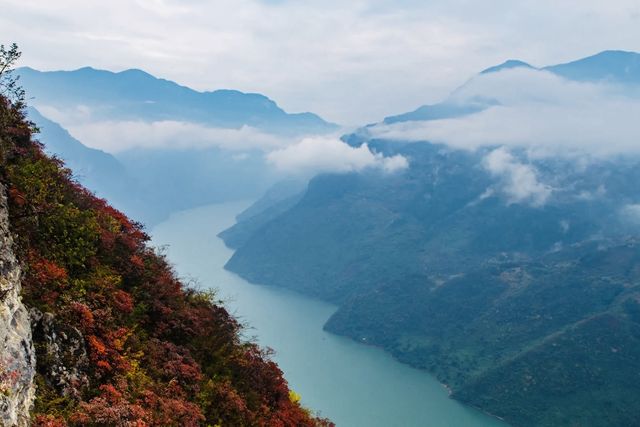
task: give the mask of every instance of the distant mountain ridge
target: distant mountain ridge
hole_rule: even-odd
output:
[[[536,69],[536,68],[525,62],[517,60],[510,59],[498,65],[490,67],[480,72],[480,74],[487,74],[501,71],[507,69],[521,68]]]
[[[166,218],[170,213],[192,207],[216,202],[257,197],[267,188],[272,179],[265,167],[262,155],[255,150],[242,153],[241,161],[237,159],[238,152],[222,150],[216,147],[196,149],[173,150],[161,149],[132,149],[113,155],[100,150],[88,147],[71,135],[65,128],[41,114],[36,108],[28,107],[28,118],[35,123],[39,130],[38,139],[44,146],[47,153],[62,159],[78,181],[98,196],[109,200],[115,206],[137,220],[151,226]]]
[[[296,197],[272,201],[267,209],[265,199],[220,236],[236,251],[225,267],[255,283],[288,288],[335,303],[340,306],[324,327],[329,331],[384,348],[401,361],[428,370],[449,386],[454,398],[502,418],[515,426],[532,427],[562,426],[609,427],[636,425],[640,415],[640,386],[636,376],[640,369],[640,188],[640,154],[604,157],[539,155],[534,149],[489,145],[474,149],[457,149],[441,144],[384,139],[368,132],[374,124],[342,139],[354,148],[364,144],[377,153],[410,158],[408,170],[390,176],[373,173],[326,174],[315,177]],[[554,68],[577,81],[601,81],[632,88],[638,54],[610,51]],[[491,106],[491,92],[466,89],[469,96],[422,108],[394,120],[433,120],[475,113]],[[521,61],[509,61],[484,71],[485,75],[516,68],[536,69]],[[487,88],[501,88],[498,78]]]
[[[265,95],[229,90],[200,92],[136,69],[116,73],[87,67],[72,71],[39,71],[26,67],[16,70],[31,102],[30,117],[41,129],[40,141],[45,144],[48,152],[64,159],[78,180],[101,197],[105,197],[132,217],[151,225],[158,223],[172,212],[209,203],[240,199],[256,198],[273,182],[272,172],[266,164],[260,141],[294,140],[307,135],[317,135],[335,131],[339,127],[312,113],[287,113]],[[165,121],[176,122],[171,129],[193,129],[189,135],[175,131],[168,144],[125,147],[114,155],[89,147],[93,133],[119,126],[125,134],[131,122],[143,122],[150,133],[157,129],[150,124]],[[197,144],[192,144],[200,129],[201,133],[222,131]],[[77,127],[85,126],[96,131],[85,131],[80,141],[71,135]],[[227,134],[240,144],[247,143],[247,147],[238,147],[224,139]],[[252,143],[251,138],[263,138]]]
[[[290,114],[281,109],[274,101],[263,95],[232,90],[219,90],[208,92],[200,92],[178,84],[169,80],[157,78],[141,70],[132,69],[116,73],[87,67],[72,71],[40,71],[27,67],[16,70],[34,105],[65,106],[85,105],[91,108],[91,113],[97,118],[113,120],[144,120],[148,121],[173,120],[195,122],[213,126],[236,128],[246,125],[273,132],[294,133],[313,133],[337,130],[337,125],[325,121],[315,114],[306,112]]]
[[[596,82],[601,81],[624,84],[640,84],[640,53],[616,50],[608,50],[589,57],[567,63],[549,66],[541,68],[571,80]]]
[[[69,134],[69,132],[61,126],[45,117],[36,108],[30,107],[27,110],[28,118],[37,124],[39,130],[38,139],[45,144],[45,151],[50,155],[55,155],[64,161],[66,166],[72,170],[76,179],[82,184],[94,191],[99,197],[111,199],[118,207],[120,202],[117,197],[126,189],[131,192],[131,183],[126,180],[127,173],[124,166],[112,155],[100,150],[94,149],[86,146]]]
[[[507,70],[518,69],[526,69],[536,71],[547,71],[564,78],[575,81],[588,82],[601,82],[621,84],[640,84],[640,54],[635,52],[608,50],[589,57],[566,63],[538,68],[520,60],[510,59],[501,64],[487,68],[479,73],[480,76]],[[460,117],[479,112],[484,110],[494,104],[485,100],[477,100],[471,103],[461,103],[451,97],[439,103],[422,106],[410,112],[387,117],[383,120],[383,124],[391,124],[409,121],[420,121],[435,120]]]

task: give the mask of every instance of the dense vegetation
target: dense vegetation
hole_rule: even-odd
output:
[[[502,189],[503,182],[485,169],[482,162],[490,149],[473,152],[457,151],[426,143],[406,144],[370,141],[371,146],[388,154],[401,153],[412,159],[409,171],[394,175],[368,173],[320,176],[311,181],[305,193],[294,201],[287,199],[241,218],[241,222],[221,235],[238,249],[226,267],[258,283],[287,287],[338,303],[339,309],[326,325],[327,330],[390,350],[400,360],[430,371],[451,387],[454,397],[501,417],[517,426],[605,426],[634,425],[640,417],[640,316],[640,249],[638,224],[620,213],[638,198],[639,163],[631,159],[592,160],[583,164],[560,158],[533,162],[540,181],[551,183],[555,190],[544,206],[511,202]],[[518,162],[528,162],[521,152]]]
[[[197,426],[306,426],[331,425],[328,421],[313,418],[298,402],[299,398],[291,391],[277,366],[262,349],[239,338],[240,325],[215,300],[213,295],[186,287],[178,280],[167,261],[147,245],[148,237],[140,226],[79,185],[60,161],[45,155],[40,144],[33,139],[34,128],[25,118],[22,100],[0,96],[0,179],[8,191],[11,227],[15,238],[15,250],[24,268],[23,301],[49,321],[35,328],[34,337],[38,358],[37,393],[33,418],[34,424],[44,426],[83,425],[108,426]],[[61,342],[77,346],[52,352],[51,334],[47,335],[46,328],[54,328]],[[62,372],[51,372],[56,364],[62,354]]]

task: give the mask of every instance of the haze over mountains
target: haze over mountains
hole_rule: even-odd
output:
[[[338,127],[311,113],[289,114],[280,109],[275,102],[262,95],[229,90],[198,92],[170,81],[156,78],[140,70],[131,70],[115,73],[86,67],[75,71],[42,72],[27,68],[18,69],[21,80],[31,99],[30,117],[42,130],[40,138],[49,151],[64,159],[82,183],[134,217],[149,224],[153,224],[175,211],[213,202],[256,197],[277,179],[277,174],[268,167],[264,158],[265,151],[284,146],[310,135],[322,135],[335,131]]]
[[[23,83],[34,100],[31,118],[42,127],[41,138],[48,150],[62,156],[87,186],[150,225],[179,210],[218,201],[255,198],[286,177],[240,217],[237,225],[220,234],[236,251],[226,267],[253,282],[285,287],[339,304],[339,309],[326,325],[327,330],[388,349],[400,360],[428,370],[451,387],[454,397],[522,426],[584,425],[589,426],[632,425],[640,415],[640,389],[634,375],[640,370],[640,187],[640,128],[640,55],[632,52],[608,51],[570,63],[539,68],[514,59],[484,70],[451,93],[443,102],[391,117],[338,139],[335,126],[310,113],[288,115],[264,96],[230,91],[199,93],[135,70],[115,74],[86,68],[72,72],[43,73],[22,68]]]
[[[547,89],[552,85],[561,86],[569,81],[602,86],[628,86],[640,85],[640,55],[634,52],[614,51],[605,51],[590,57],[567,63],[538,68],[519,60],[508,60],[499,65],[487,68],[453,92],[448,99],[433,105],[424,105],[411,112],[385,118],[383,122],[388,125],[410,121],[426,121],[461,117],[484,111],[493,106],[498,106],[504,103],[500,96],[504,93],[514,90],[516,94],[511,94],[512,100],[519,95],[532,95],[526,91],[528,89],[541,100],[545,93],[534,93],[539,88]],[[594,87],[588,85],[581,89],[593,91]],[[566,80],[554,80],[553,75]],[[633,88],[633,92],[637,92],[637,88]],[[509,86],[499,87],[506,84]]]
[[[218,90],[210,92],[199,92],[167,80],[157,78],[141,70],[133,69],[117,73],[85,67],[74,71],[63,71],[43,72],[25,67],[18,70],[23,84],[28,90],[35,106],[61,110],[65,112],[73,111],[103,120],[183,121],[204,124],[215,127],[230,128],[253,127],[261,130],[289,134],[319,133],[337,129],[336,125],[328,123],[313,113],[287,114],[275,102],[260,94],[248,94],[233,90]]]
[[[386,158],[406,158],[407,165],[392,172],[369,169],[357,173],[325,174],[313,178],[304,192],[263,199],[222,236],[236,251],[226,268],[256,283],[286,287],[339,304],[326,329],[391,351],[398,359],[430,371],[452,388],[454,397],[521,426],[603,426],[634,425],[639,417],[640,309],[640,130],[638,126],[640,55],[630,52],[608,51],[573,63],[539,68],[514,60],[484,71],[453,92],[446,101],[370,125],[342,138],[353,148],[364,147]]]

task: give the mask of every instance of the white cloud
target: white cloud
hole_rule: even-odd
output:
[[[597,156],[627,153],[640,153],[640,98],[637,92],[627,87],[623,89],[613,85],[571,82],[546,72],[518,69],[480,76],[472,80],[452,97],[457,102],[464,102],[479,97],[496,99],[500,104],[479,113],[459,118],[376,126],[372,131],[374,136],[383,138],[409,140],[425,140],[446,144],[456,148],[473,149],[483,146],[495,146],[502,145],[532,148],[532,153],[539,157],[571,153],[577,154],[584,153]]]
[[[0,40],[18,42],[24,51],[24,64],[45,69],[71,69],[87,65],[114,70],[136,67],[199,89],[232,88],[269,95],[289,111],[314,111],[337,123],[356,124],[378,121],[384,116],[410,110],[422,104],[439,100],[462,81],[482,69],[512,57],[538,64],[559,63],[607,49],[640,50],[640,4],[635,0],[571,0],[560,2],[554,0],[526,1],[490,0],[479,2],[440,0],[354,0],[267,1],[251,0],[114,0],[106,2],[85,2],[78,0],[4,0],[0,20]]]
[[[209,127],[194,123],[177,121],[158,121],[154,122],[134,121],[101,121],[99,122],[87,122],[69,126],[68,130],[76,138],[89,147],[97,148],[110,153],[115,153],[138,148],[171,149],[200,148],[217,147],[232,151],[243,151],[257,149],[264,151],[284,146],[293,142],[291,139],[262,132],[246,125],[239,129],[217,128]]]
[[[630,222],[634,224],[640,225],[640,204],[628,204],[622,208],[621,212],[624,218]]]
[[[335,172],[340,173],[361,171],[367,169],[378,169],[388,173],[397,172],[408,167],[407,159],[399,155],[385,158],[382,154],[372,152],[366,144],[356,147],[349,146],[337,138],[314,137],[316,138],[306,138],[297,144],[267,154],[267,161],[281,172],[308,175],[325,172]]]
[[[483,160],[484,167],[493,175],[501,178],[502,191],[507,195],[510,203],[528,203],[534,206],[539,207],[544,205],[552,192],[550,187],[539,182],[537,176],[536,170],[533,166],[521,163],[505,148],[501,147],[490,152]]]

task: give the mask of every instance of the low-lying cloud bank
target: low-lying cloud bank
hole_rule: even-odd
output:
[[[539,182],[537,176],[537,172],[533,166],[518,161],[506,148],[502,147],[493,151],[483,158],[483,166],[493,175],[500,178],[502,186],[501,190],[505,193],[508,198],[509,203],[528,203],[535,207],[539,207],[544,205],[551,194],[552,190],[549,186]]]
[[[67,114],[56,108],[43,106],[41,110],[48,116],[61,122],[73,136],[88,146],[115,154],[137,149],[160,150],[181,150],[214,148],[234,152],[233,159],[239,161],[246,159],[251,151],[263,152],[266,165],[285,175],[292,174],[309,177],[317,173],[331,172],[335,173],[358,172],[367,169],[390,173],[409,167],[407,159],[399,155],[388,157],[370,150],[366,144],[359,147],[352,147],[340,140],[337,135],[327,136],[309,136],[305,138],[268,133],[249,126],[238,128],[215,128],[196,123],[170,120],[148,122],[143,120],[127,121],[101,120],[97,118],[91,108],[83,106],[68,109]]]
[[[314,137],[316,138],[306,138],[296,144],[272,152],[267,155],[267,161],[281,172],[306,175],[327,172],[341,173],[352,172],[357,172],[367,169],[377,169],[387,173],[393,173],[407,168],[409,163],[405,157],[398,155],[386,157],[379,153],[372,152],[366,144],[356,147],[349,146],[337,138]]]
[[[243,151],[256,149],[267,150],[281,147],[293,143],[293,139],[267,133],[246,125],[238,129],[230,128],[216,128],[188,122],[166,120],[153,122],[137,121],[106,121],[90,122],[69,126],[70,133],[85,144],[93,148],[97,148],[112,153],[117,153],[132,149],[186,149],[190,148],[199,149],[216,147],[232,151]]]
[[[389,125],[377,125],[371,129],[372,136],[376,138],[442,143],[452,147],[472,150],[484,146],[504,146],[530,148],[541,154],[555,155],[571,152],[601,156],[640,152],[640,88],[602,83],[586,83],[569,81],[548,72],[525,69],[513,69],[477,76],[453,94],[448,102],[460,104],[487,101],[496,105],[481,112],[463,117],[439,120],[406,122]]]
[[[640,225],[640,204],[630,204],[623,207],[622,212],[623,218],[636,225]]]

